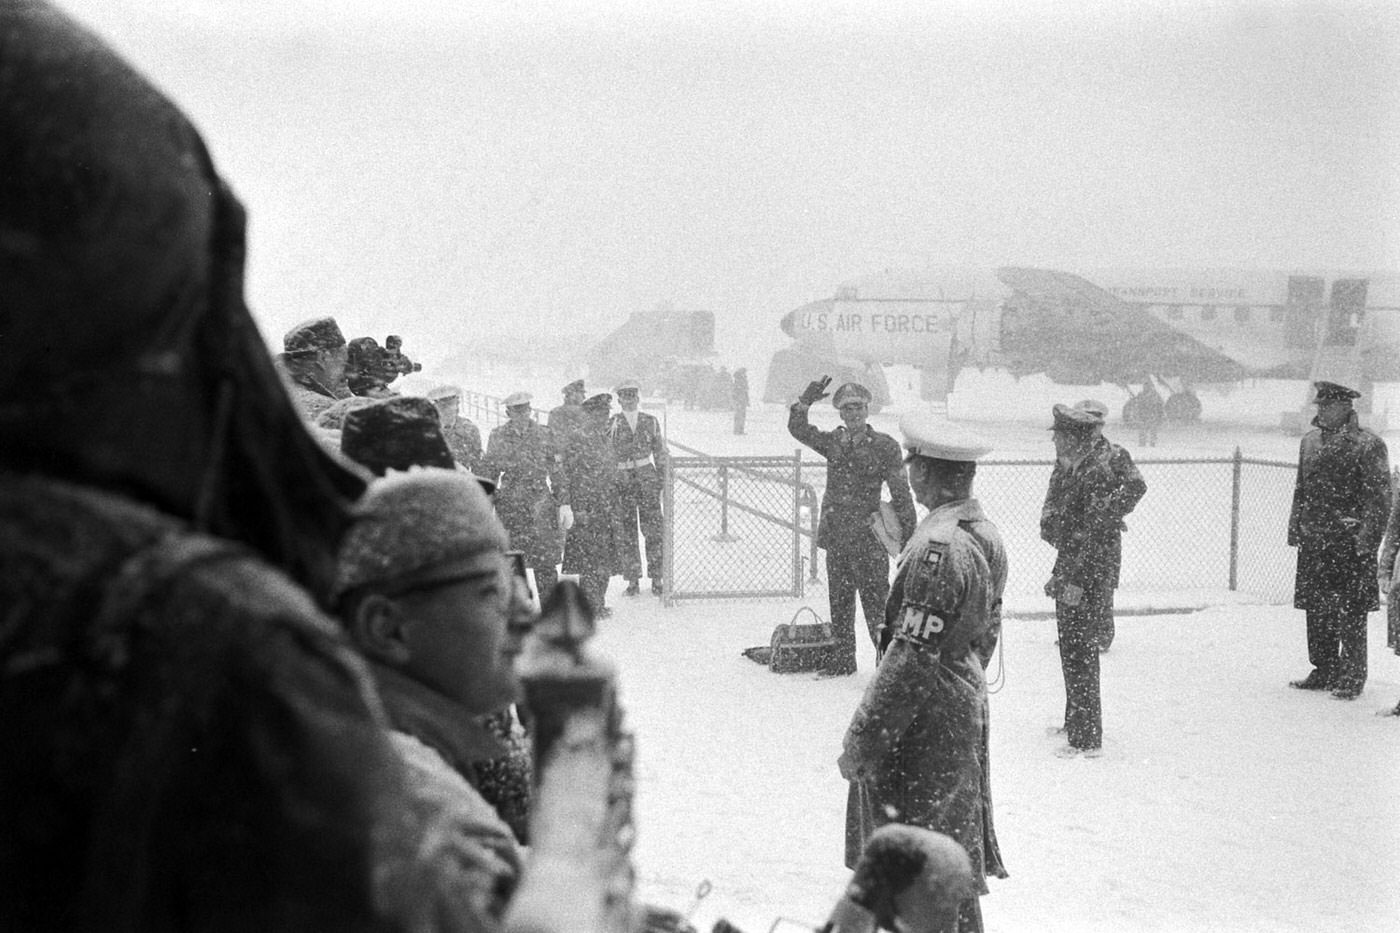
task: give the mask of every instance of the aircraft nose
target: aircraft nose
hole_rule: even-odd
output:
[[[796,311],[792,311],[783,316],[780,322],[780,326],[784,333],[791,337],[795,337],[795,319]]]

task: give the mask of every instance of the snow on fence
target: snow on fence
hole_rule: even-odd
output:
[[[665,482],[669,599],[777,596],[803,596],[806,588],[823,582],[826,569],[814,543],[818,506],[825,483],[825,463],[804,459],[800,449],[790,457],[715,457],[671,441],[689,456],[673,456]],[[1231,458],[1137,460],[1149,490],[1126,523],[1120,588],[1133,591],[1235,590],[1275,603],[1291,599],[1295,554],[1285,541],[1296,464],[1246,458],[1237,451]],[[990,460],[979,463],[975,492],[1005,538],[1010,564],[1008,597],[1039,596],[1054,564],[1054,551],[1039,538],[1039,515],[1053,462],[1049,460]]]

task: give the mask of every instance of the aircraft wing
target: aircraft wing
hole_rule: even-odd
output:
[[[1100,380],[1122,384],[1143,379],[1149,373],[1161,376],[1182,376],[1198,381],[1221,381],[1241,378],[1244,369],[1239,363],[1177,330],[1142,309],[1125,302],[1081,276],[1059,271],[1018,267],[998,268],[997,277],[1013,291],[1013,302],[1022,315],[1014,330],[1003,327],[1002,346],[1012,372],[1046,371],[1055,381]]]

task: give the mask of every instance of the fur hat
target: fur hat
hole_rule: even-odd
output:
[[[332,595],[336,600],[353,590],[370,585],[399,589],[431,583],[460,575],[460,563],[487,550],[508,548],[508,534],[493,510],[490,498],[470,474],[442,469],[422,469],[402,474],[395,473],[373,482],[355,507],[355,520],[341,545]]]

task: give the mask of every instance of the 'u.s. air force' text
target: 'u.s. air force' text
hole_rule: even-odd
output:
[[[802,316],[800,326],[803,330],[819,332],[886,333],[927,333],[951,329],[951,321],[946,315],[932,314],[908,314],[873,312],[847,312],[843,313],[813,312]]]

